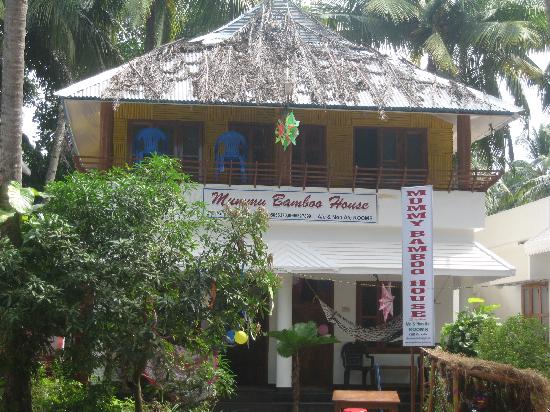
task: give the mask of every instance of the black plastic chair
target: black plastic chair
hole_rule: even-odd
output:
[[[374,364],[374,357],[365,353],[362,345],[354,342],[349,342],[344,344],[341,350],[341,356],[344,368],[344,384],[349,385],[351,371],[356,370],[362,372],[362,385],[366,387],[366,376],[370,371],[371,381],[371,385],[375,387]],[[370,360],[370,366],[366,366],[364,362],[365,357]]]

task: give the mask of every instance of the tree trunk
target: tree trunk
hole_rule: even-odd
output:
[[[157,15],[159,11],[160,4],[160,0],[154,0],[151,4],[149,16],[147,17],[145,27],[146,31],[145,36],[144,48],[146,52],[154,49],[157,45],[157,35],[158,31],[157,24]]]
[[[547,19],[549,27],[550,27],[550,0],[545,0],[545,7]]]
[[[0,205],[5,205],[7,186],[11,180],[22,181],[22,155],[23,99],[24,67],[24,59],[26,24],[26,17],[28,5],[27,0],[6,0],[4,16],[4,34],[2,56],[2,96],[0,117],[1,121],[0,132]]]
[[[48,167],[45,178],[45,184],[49,183],[55,179],[59,162],[60,156],[62,149],[64,141],[65,131],[65,123],[63,103],[60,103],[58,111],[58,115],[57,126],[54,135],[53,143],[50,154]]]
[[[141,383],[141,376],[142,372],[143,371],[139,370],[135,372],[134,377],[134,396],[135,408],[135,412],[143,412],[143,401]]]
[[[299,353],[297,352],[292,359],[292,378],[293,400],[293,412],[299,412],[300,398],[300,372]]]
[[[5,367],[5,384],[3,400],[4,411],[9,412],[32,412],[31,381],[31,367],[32,353],[25,344],[25,337],[22,330],[19,335],[12,336],[6,344],[5,353],[7,360]]]

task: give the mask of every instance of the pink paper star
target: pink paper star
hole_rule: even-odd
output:
[[[386,322],[389,316],[393,316],[393,302],[395,298],[392,294],[391,289],[391,282],[389,282],[387,286],[382,283],[381,288],[381,297],[379,300],[379,309],[383,314],[384,322]]]

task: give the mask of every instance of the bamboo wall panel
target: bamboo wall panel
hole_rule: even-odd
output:
[[[338,174],[351,174],[353,163],[353,127],[364,126],[383,127],[423,128],[428,130],[428,156],[430,160],[430,182],[439,188],[446,187],[448,176],[441,170],[450,170],[452,161],[453,143],[452,125],[433,115],[417,113],[387,113],[387,119],[382,120],[376,112],[300,109],[295,109],[295,116],[303,124],[321,125],[326,126],[327,144],[327,165]],[[135,120],[172,120],[204,122],[204,158],[211,160],[214,156],[213,150],[216,138],[227,129],[230,122],[275,123],[283,110],[279,108],[262,108],[246,107],[152,104],[140,104],[124,103],[119,106],[114,114],[113,141],[113,154],[115,158],[115,164],[121,164],[129,160],[130,149],[127,145],[128,121]]]

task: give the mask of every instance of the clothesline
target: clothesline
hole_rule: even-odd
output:
[[[346,280],[336,279],[324,276],[313,275],[305,274],[291,274],[294,276],[300,278],[314,280],[318,280],[331,281],[338,284],[344,284],[356,286],[358,283],[362,286],[373,287],[377,287],[378,285],[375,280],[371,282],[360,280]],[[447,289],[448,290],[472,290],[475,288],[490,288],[513,287],[521,286],[521,283],[516,283],[514,284],[484,285],[466,286],[450,286],[434,287],[433,289],[438,291]],[[392,285],[392,288],[400,288],[400,285]],[[399,279],[392,279],[391,282],[399,282]],[[545,280],[541,280],[539,281],[532,281],[539,283]],[[383,280],[383,282],[387,282],[390,280]]]

